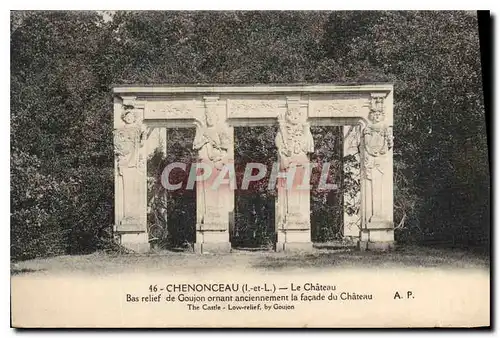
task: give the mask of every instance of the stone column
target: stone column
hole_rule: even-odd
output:
[[[342,184],[343,192],[343,206],[344,210],[343,219],[343,230],[342,234],[344,239],[348,241],[357,242],[361,225],[360,205],[361,201],[361,196],[358,185],[360,182],[360,169],[359,167],[360,159],[361,125],[351,125],[343,127],[343,180]]]
[[[305,109],[300,105],[300,97],[287,97],[287,103],[286,112],[278,117],[279,129],[275,142],[278,149],[279,170],[278,191],[276,214],[276,251],[303,250],[312,250],[310,215],[310,165],[308,154],[314,151],[314,144]]]
[[[144,143],[147,137],[147,131],[142,122],[143,118],[144,105],[136,101],[134,97],[123,97],[122,103],[117,97],[114,106],[114,141],[115,163],[115,234],[120,244],[129,249],[139,252],[149,251],[150,247],[148,239],[146,213],[147,215],[147,190],[146,161]]]
[[[225,115],[217,97],[204,97],[204,121],[198,121],[195,138],[193,145],[194,149],[198,150],[198,162],[202,169],[197,171],[197,176],[203,176],[206,169],[212,174],[202,180],[197,181],[197,218],[195,251],[200,253],[211,252],[229,252],[231,249],[229,229],[229,220],[232,215],[228,212],[232,208],[233,188],[227,176],[232,173],[229,170],[233,164],[231,154],[233,154],[233,145],[232,132],[221,117]]]
[[[392,101],[385,105],[385,94],[373,94],[372,96],[368,121],[362,132],[361,147],[361,194],[362,198],[361,209],[361,219],[362,225],[359,244],[360,249],[388,250],[394,246],[393,203],[393,159],[392,150],[393,146],[392,125]]]

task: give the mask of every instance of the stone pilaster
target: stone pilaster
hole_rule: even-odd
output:
[[[218,97],[204,97],[204,121],[198,121],[195,139],[193,143],[194,149],[198,150],[198,161],[200,168],[196,175],[200,177],[207,176],[203,179],[197,180],[197,218],[195,251],[200,253],[211,252],[229,252],[231,248],[229,233],[229,223],[231,215],[230,210],[232,205],[231,201],[234,195],[230,185],[230,179],[224,182],[220,180],[231,166],[233,150],[232,130],[226,125],[225,121],[220,119],[222,107],[220,107]],[[205,175],[205,169],[209,172],[209,176]]]
[[[277,188],[278,192],[276,213],[276,251],[283,251],[296,250],[303,251],[312,249],[310,215],[310,164],[308,156],[314,149],[314,144],[307,118],[306,107],[302,107],[299,97],[287,97],[287,103],[286,112],[278,117],[279,128],[275,143],[278,149],[279,171]]]
[[[393,146],[392,125],[392,105],[387,108],[385,104],[385,94],[372,94],[368,123],[362,130],[361,145],[361,194],[362,198],[361,207],[361,227],[359,245],[361,249],[386,250],[394,247],[393,200],[393,159],[392,150]]]
[[[148,239],[146,214],[147,212],[147,198],[146,157],[144,143],[147,138],[147,131],[143,123],[143,115],[144,105],[133,97],[123,97],[121,102],[116,98],[114,107],[115,121],[114,137],[115,169],[115,233],[120,244],[129,249],[139,252],[147,252],[150,248]]]

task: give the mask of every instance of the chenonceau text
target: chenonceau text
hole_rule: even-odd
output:
[[[226,284],[222,283],[218,284],[214,283],[212,284],[167,284],[165,288],[167,292],[236,292],[240,291],[240,284],[236,283]]]

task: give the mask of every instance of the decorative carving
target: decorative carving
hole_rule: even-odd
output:
[[[363,130],[362,137],[362,171],[364,182],[364,216],[367,222],[381,226],[386,222],[386,215],[384,215],[384,197],[386,194],[387,184],[385,184],[386,175],[385,171],[391,164],[387,163],[386,155],[393,148],[393,143],[392,128],[385,123],[384,96],[378,95],[373,95],[371,100],[369,116],[368,115],[369,122]]]
[[[217,113],[218,103],[218,98],[210,97],[204,97],[205,117],[204,121],[197,121],[195,138],[193,144],[193,148],[198,151],[199,160],[211,166],[213,178],[217,176],[217,171],[222,170],[223,166],[229,162],[229,150],[232,145],[232,139],[224,122],[219,122]],[[197,202],[198,204],[199,222],[197,226],[198,230],[223,230],[228,228],[228,217],[226,212],[225,214],[224,194],[229,192],[221,186],[211,186],[214,180],[204,180],[199,182],[197,187],[199,200]]]
[[[277,100],[251,100],[247,101],[230,101],[230,108],[229,117],[239,117],[254,116],[258,112],[260,117],[276,116],[278,111],[284,107],[282,103]]]
[[[308,182],[309,172],[309,161],[308,154],[314,151],[314,143],[309,124],[306,115],[301,109],[299,100],[287,98],[287,109],[285,114],[280,114],[278,118],[279,126],[278,132],[275,140],[279,158],[281,170],[287,171],[291,166],[295,167],[295,176],[299,178],[302,182]],[[298,187],[290,186],[285,187],[281,183],[279,189],[280,210],[278,210],[279,220],[277,223],[278,228],[297,229],[308,229],[310,225],[309,218],[309,190],[303,189],[295,189]]]
[[[334,102],[315,105],[313,112],[313,116],[320,116],[324,115],[329,116],[340,115],[345,116],[349,116],[358,114],[360,109],[359,105],[356,103],[351,103],[339,101],[334,101]]]
[[[213,101],[205,100],[205,121],[197,121],[195,138],[193,144],[193,149],[198,150],[199,159],[211,163],[219,170],[227,161],[228,149],[230,148],[232,141],[226,129],[226,126],[218,121],[217,106],[217,100]]]
[[[190,116],[193,114],[193,103],[189,104],[181,102],[164,102],[159,104],[155,103],[147,104],[151,106],[150,110],[153,116],[157,117],[162,116],[166,118],[170,117],[174,117],[174,118]]]
[[[368,118],[370,122],[363,131],[364,149],[368,156],[364,158],[367,159],[384,155],[393,147],[393,143],[392,128],[385,123],[385,117],[383,97],[376,96],[372,98],[370,110]]]
[[[140,148],[144,145],[144,141],[146,137],[146,132],[145,127],[141,124],[136,123],[137,121],[136,112],[128,107],[127,107],[121,116],[122,119],[125,124],[123,128],[118,128],[114,130],[114,149],[118,162],[118,171],[119,175],[123,175],[123,168],[144,168],[144,160],[141,155]]]
[[[292,163],[299,164],[309,163],[308,154],[314,152],[314,143],[310,129],[310,124],[306,121],[307,117],[300,109],[300,105],[289,105],[285,114],[280,114],[278,118],[279,127],[277,135],[275,140],[282,169],[289,168]]]
[[[117,162],[117,173],[119,177],[123,215],[119,225],[132,229],[136,229],[142,226],[144,221],[138,206],[142,205],[143,187],[144,183],[142,181],[145,170],[145,162],[141,152],[146,136],[146,131],[143,123],[138,123],[136,113],[133,106],[126,105],[121,116],[125,126],[114,129],[114,150]]]

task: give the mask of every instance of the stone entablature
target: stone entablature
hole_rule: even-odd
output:
[[[289,160],[285,151],[297,149],[297,158],[306,159],[314,146],[308,131],[311,125],[344,125],[344,156],[354,155],[361,165],[359,176],[361,188],[360,196],[345,196],[345,202],[360,204],[358,213],[344,216],[344,236],[359,239],[361,247],[387,247],[392,245],[393,239],[393,174],[392,162],[393,88],[391,84],[347,85],[315,85],[196,86],[114,86],[115,170],[115,231],[121,239],[122,244],[136,250],[143,251],[148,249],[146,218],[146,159],[157,146],[161,145],[166,152],[166,127],[196,127],[195,149],[199,151],[200,159],[208,162],[231,161],[234,153],[233,126],[278,125],[279,131],[276,140],[268,140],[277,144],[281,164]],[[205,188],[198,186],[197,201],[197,246],[201,252],[213,248],[230,249],[228,229],[234,209],[234,195],[229,189],[214,193],[204,194]],[[309,246],[310,242],[310,221],[296,215],[309,215],[309,194],[302,192],[298,195],[286,195],[282,190],[277,198],[277,240],[281,249]],[[284,138],[287,131],[295,133]],[[294,213],[286,214],[286,210],[293,209]]]

